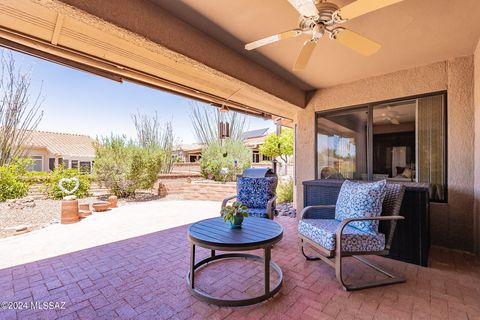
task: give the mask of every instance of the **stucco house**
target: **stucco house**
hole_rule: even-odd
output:
[[[94,144],[95,140],[86,135],[63,133],[39,131],[32,131],[29,138],[26,142],[24,147],[25,151],[23,155],[32,159],[33,163],[31,170],[36,171],[47,172],[52,170],[60,164],[67,168],[78,169],[85,172],[92,172],[95,156]]]

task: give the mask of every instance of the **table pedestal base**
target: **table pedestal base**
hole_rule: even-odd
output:
[[[211,257],[204,259],[197,263],[195,263],[195,246],[192,244],[191,268],[187,275],[187,285],[193,295],[199,299],[205,302],[221,306],[245,306],[255,304],[266,300],[272,297],[281,289],[283,282],[283,275],[282,271],[278,265],[270,260],[270,248],[265,248],[265,258],[251,254],[241,253],[230,253],[215,255],[215,251],[213,249]],[[250,260],[263,262],[264,264],[265,294],[254,297],[245,299],[222,299],[211,296],[195,288],[194,281],[194,274],[197,269],[210,262],[223,259],[228,259],[231,258],[244,258]],[[277,283],[271,291],[270,289],[270,266],[277,272],[279,278]]]

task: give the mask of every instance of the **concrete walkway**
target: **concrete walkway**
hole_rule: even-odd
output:
[[[123,206],[104,213],[94,213],[90,216],[77,223],[68,225],[52,225],[46,228],[15,237],[0,239],[0,269],[56,256],[134,237],[188,224],[203,219],[218,216],[220,209],[220,203],[211,201],[155,201]]]

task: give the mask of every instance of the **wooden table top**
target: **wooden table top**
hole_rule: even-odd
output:
[[[252,247],[259,248],[278,242],[283,236],[283,227],[278,223],[272,220],[264,218],[250,217],[244,219],[241,229],[231,229],[229,222],[224,222],[222,217],[218,217],[199,221],[190,226],[188,230],[188,236],[190,241],[201,246],[207,246],[221,248],[243,248],[247,250]]]

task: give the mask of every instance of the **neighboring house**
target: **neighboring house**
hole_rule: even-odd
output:
[[[259,149],[264,142],[265,138],[268,136],[269,132],[268,128],[261,129],[244,132],[242,136],[243,141],[245,146],[252,150],[252,163],[258,163],[264,161],[271,161],[271,157],[269,157],[262,155]]]
[[[259,148],[263,143],[266,137],[269,133],[269,128],[265,128],[261,129],[255,130],[245,132],[241,135],[245,146],[249,148],[252,152],[252,163],[258,163],[262,161],[271,161],[271,158],[264,156],[260,153]],[[196,143],[194,144],[187,144],[181,145],[177,147],[177,154],[181,161],[187,163],[191,163],[198,162],[201,158],[202,150],[205,145],[201,143]]]
[[[200,143],[195,143],[193,144],[185,144],[177,146],[176,151],[176,153],[179,158],[181,162],[187,163],[191,163],[198,162],[201,157],[203,147],[204,149],[204,144]]]
[[[47,132],[41,131],[32,131],[31,136],[25,144],[26,151],[25,156],[30,157],[34,162],[31,168],[32,171],[39,171],[46,172],[51,171],[56,167],[61,164],[66,168],[78,169],[84,172],[92,172],[95,156],[94,144],[95,140],[90,137],[85,135],[62,133]]]

